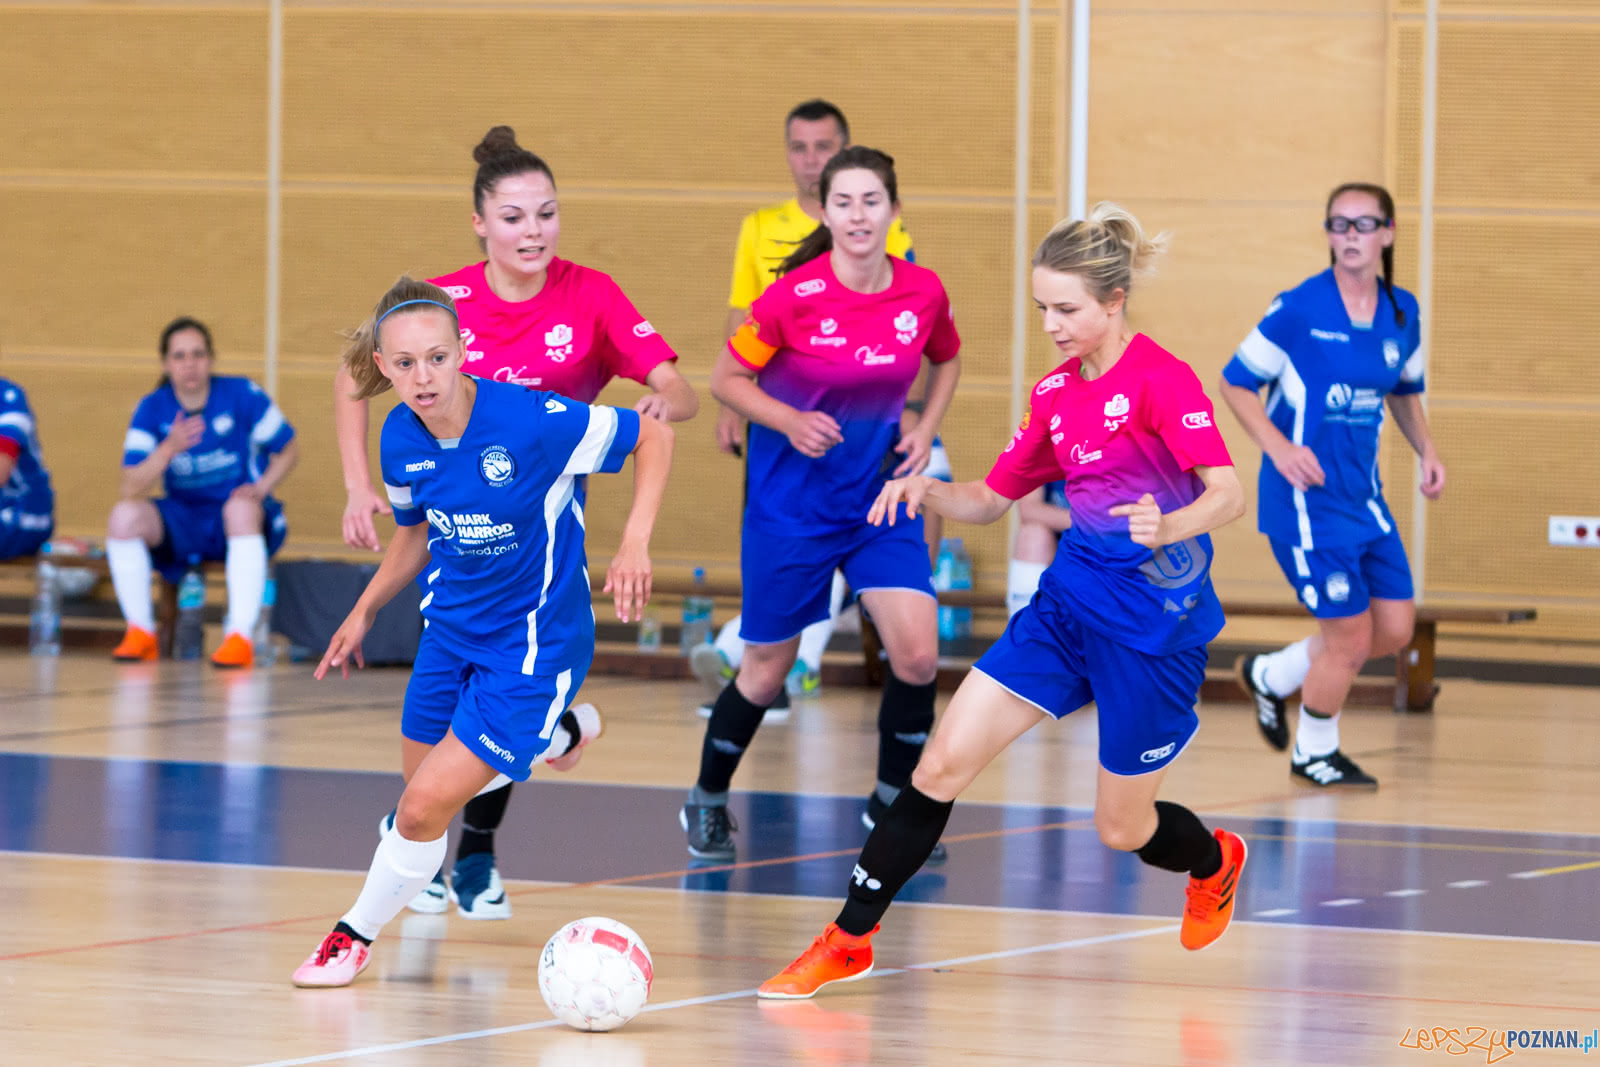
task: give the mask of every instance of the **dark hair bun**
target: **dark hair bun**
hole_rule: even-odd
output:
[[[505,125],[498,125],[491,128],[473,150],[473,159],[480,165],[487,164],[496,159],[521,153],[525,150],[517,143],[514,129]]]

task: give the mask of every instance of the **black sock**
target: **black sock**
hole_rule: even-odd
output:
[[[880,738],[877,780],[893,788],[902,788],[908,784],[933,725],[935,717],[936,682],[919,685],[910,684],[897,677],[891,671],[885,681],[878,719]]]
[[[494,834],[503,819],[512,790],[512,783],[507,782],[503,787],[473,797],[464,806],[462,814],[462,833],[457,852],[456,863],[473,854],[494,853]]]
[[[766,709],[752,703],[739,692],[736,684],[730,682],[723,690],[714,705],[704,738],[697,786],[704,792],[715,794],[726,793],[744,752],[755,735]]]
[[[878,820],[863,848],[848,887],[848,898],[835,923],[848,934],[859,936],[867,934],[877,925],[899,891],[927,860],[943,833],[954,803],[932,800],[909,783]]]
[[[578,744],[581,739],[581,727],[573,711],[569,708],[558,718],[558,725],[566,730],[569,740],[567,745],[562,752],[554,754],[547,758],[558,758],[571,752]]]
[[[1209,878],[1220,870],[1223,858],[1219,843],[1193,812],[1183,806],[1164,801],[1155,801],[1159,824],[1150,840],[1135,852],[1142,861],[1155,867],[1177,872],[1186,872],[1197,878]]]
[[[370,946],[371,940],[362,936],[341,919],[334,928],[332,932],[346,934],[352,941],[361,943]]]

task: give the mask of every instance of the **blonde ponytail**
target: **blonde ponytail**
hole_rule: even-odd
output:
[[[377,350],[377,323],[402,305],[414,305],[414,308],[403,308],[400,313],[425,310],[432,306],[444,309],[459,321],[451,296],[444,289],[429,282],[417,280],[403,274],[378,302],[372,314],[359,326],[343,334],[347,343],[339,358],[358,388],[351,399],[366,399],[380,394],[390,388],[390,383],[377,366],[374,355]]]
[[[1147,235],[1135,216],[1114,202],[1102,201],[1093,206],[1084,220],[1064,220],[1056,224],[1040,243],[1032,260],[1033,266],[1081,276],[1092,295],[1102,303],[1109,302],[1119,288],[1125,296],[1131,293],[1133,276],[1151,273],[1153,260],[1165,251],[1169,242],[1169,234]]]

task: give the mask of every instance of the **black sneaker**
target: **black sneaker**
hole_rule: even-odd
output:
[[[724,805],[704,806],[685,804],[680,811],[680,824],[687,833],[689,855],[699,859],[732,862],[736,857],[736,845],[731,835],[738,825]]]
[[[1342,787],[1377,790],[1379,781],[1362,771],[1360,767],[1338,750],[1324,756],[1300,759],[1298,751],[1291,759],[1291,773],[1318,787]]]
[[[875,791],[868,797],[866,807],[861,816],[862,823],[869,831],[875,828],[877,820],[888,807],[878,796]],[[926,861],[926,865],[942,865],[948,860],[948,852],[946,847],[942,842],[938,842]]]
[[[1239,659],[1235,664],[1242,686],[1256,704],[1258,726],[1263,737],[1270,746],[1280,752],[1288,749],[1289,735],[1285,700],[1258,686],[1253,673],[1258,656],[1250,656]]]

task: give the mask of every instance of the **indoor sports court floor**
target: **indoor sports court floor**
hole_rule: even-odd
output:
[[[741,846],[740,864],[690,870],[676,816],[701,743],[694,684],[595,678],[583,693],[607,714],[607,732],[570,775],[542,773],[515,793],[498,845],[516,915],[505,923],[403,913],[376,944],[373,966],[348,990],[294,990],[287,977],[354,897],[375,845],[376,822],[399,794],[397,713],[407,674],[399,669],[315,684],[305,664],[227,676],[200,664],[118,666],[88,655],[41,661],[8,652],[0,661],[0,1056],[7,1064],[272,1063],[623,1065],[1053,1063],[1114,1064],[1402,1064],[1502,1062],[1506,1049],[1464,1047],[1479,1029],[1594,1031],[1600,1023],[1600,699],[1593,688],[1448,681],[1434,716],[1349,712],[1345,748],[1385,783],[1377,794],[1326,795],[1290,784],[1286,758],[1267,752],[1243,704],[1202,708],[1202,731],[1170,775],[1164,792],[1245,836],[1251,849],[1233,929],[1212,949],[1188,954],[1176,940],[1184,881],[1100,846],[1091,825],[1095,727],[1089,714],[1031,732],[982,777],[950,822],[948,865],[922,871],[887,918],[873,978],[800,1003],[757,1003],[753,988],[791,959],[832,916],[862,838],[858,812],[873,773],[875,694],[837,689],[762,730],[735,784]],[[650,1008],[621,1032],[580,1036],[551,1020],[535,984],[539,948],[566,920],[604,914],[635,926],[653,951],[657,974]],[[1582,1052],[1511,1049],[1526,1064],[1584,1059]],[[1459,1031],[1457,1045],[1434,1048],[1434,1029]]]

